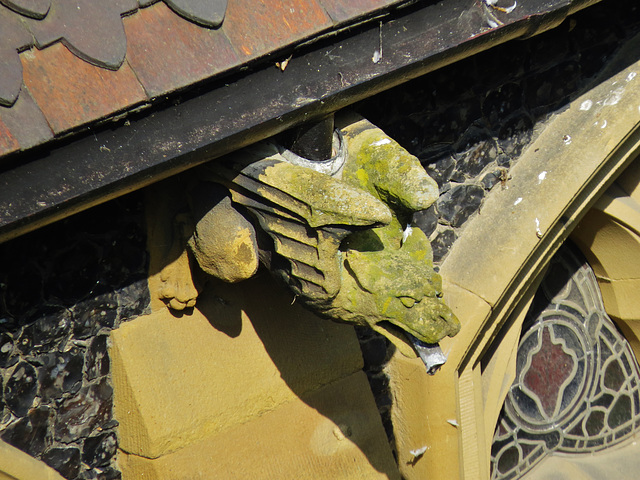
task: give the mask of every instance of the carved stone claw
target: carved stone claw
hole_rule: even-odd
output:
[[[161,284],[159,292],[160,298],[172,309],[178,311],[194,307],[199,293],[193,281],[190,268],[188,252],[186,248],[178,258],[163,268],[160,274],[160,278]]]
[[[189,253],[186,247],[187,241],[192,235],[194,228],[191,214],[181,213],[176,215],[171,226],[164,233],[163,241],[167,243],[168,249],[163,255],[164,263],[157,276],[159,281],[156,285],[158,298],[172,310],[181,311],[185,309],[194,307],[199,293],[193,278]],[[169,200],[163,198],[158,200],[158,208],[162,210],[162,203]]]

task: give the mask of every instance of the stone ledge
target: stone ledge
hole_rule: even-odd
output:
[[[118,459],[125,480],[143,478],[151,480],[191,480],[217,478],[232,479],[257,479],[294,478],[298,480],[315,480],[320,478],[342,480],[400,479],[364,372],[358,372],[348,377],[341,379],[302,398],[297,398],[249,422],[204,439],[175,452],[153,460],[121,452]]]
[[[127,452],[149,458],[155,458],[232,427],[246,422],[362,368],[363,362],[355,333],[352,327],[319,319],[296,304],[291,305],[291,298],[265,275],[234,285],[218,283],[202,294],[192,314],[177,318],[165,309],[132,321],[113,331],[111,352],[113,371],[115,415],[120,424],[120,447]]]

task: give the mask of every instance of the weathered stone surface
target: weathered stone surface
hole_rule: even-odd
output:
[[[456,164],[456,171],[461,172],[466,178],[475,178],[490,164],[496,160],[498,153],[497,143],[490,137],[484,139],[476,143],[458,156]]]
[[[77,394],[64,400],[59,409],[54,428],[56,439],[66,443],[75,441],[92,433],[97,426],[105,424],[111,418],[112,400],[112,389],[105,379],[101,381],[82,388]]]
[[[43,365],[38,368],[39,394],[43,402],[48,403],[53,400],[61,398],[64,393],[68,392],[72,394],[77,393],[80,388],[82,381],[82,372],[84,361],[84,353],[76,350],[75,352],[55,353],[46,354],[38,357],[38,361]]]
[[[457,185],[440,197],[437,203],[437,207],[443,221],[454,227],[460,227],[472,214],[476,212],[481,203],[484,196],[484,191],[481,187],[474,185]]]
[[[110,360],[108,354],[108,335],[99,335],[92,340],[87,353],[88,353],[86,361],[86,373],[87,379],[91,381],[100,376],[103,376],[108,374],[110,370]]]
[[[372,391],[376,401],[376,406],[381,413],[388,412],[393,405],[392,394],[391,390],[389,388],[389,379],[383,371],[368,377]]]
[[[77,480],[121,480],[122,476],[121,472],[112,467],[106,467],[104,468],[95,468],[87,470],[80,474]]]
[[[436,151],[428,151],[423,153],[420,157],[420,159],[430,177],[436,181],[440,187],[450,180],[456,166],[456,162],[452,155],[450,146],[447,145],[437,149]]]
[[[494,127],[500,125],[504,119],[522,108],[523,104],[523,94],[522,89],[519,84],[513,83],[506,83],[495,90],[491,91],[484,100],[482,106],[482,112],[489,125]]]
[[[38,313],[36,320],[25,326],[17,340],[18,348],[22,354],[33,353],[40,353],[48,351],[54,347],[60,345],[69,335],[68,328],[70,324],[69,318],[70,316],[67,310],[54,307],[45,307],[42,311]]]
[[[556,65],[547,71],[541,73],[528,79],[525,87],[527,91],[526,97],[530,103],[530,108],[535,111],[535,109],[539,110],[545,107],[552,107],[566,100],[571,93],[576,91],[577,83],[580,78],[579,71],[580,67],[577,62],[571,61],[560,65]]]
[[[5,479],[14,480],[14,479],[37,480],[64,480],[62,476],[44,463],[32,457],[27,453],[18,449],[6,442],[0,440],[0,468]]]
[[[496,170],[486,174],[481,181],[482,186],[487,190],[489,190],[495,186],[498,183],[502,181],[506,182],[506,179],[502,180],[503,175],[508,175],[505,171]]]
[[[82,455],[82,460],[88,465],[92,467],[102,467],[108,465],[115,454],[117,450],[117,439],[115,433],[109,432],[94,437],[90,437],[85,440]]]
[[[446,254],[450,248],[453,244],[457,237],[456,232],[452,229],[445,229],[441,231],[431,243],[433,249],[434,261],[440,261]]]
[[[116,291],[117,295],[121,321],[128,320],[149,312],[150,298],[146,277],[142,279],[138,279]]]
[[[525,146],[531,141],[533,125],[531,118],[525,114],[517,114],[505,121],[498,135],[498,142],[503,151],[512,158],[518,157]]]
[[[382,364],[386,357],[386,348],[388,343],[384,337],[380,336],[375,336],[365,342],[361,342],[361,346],[365,369],[369,368],[372,366],[378,366]]]
[[[12,365],[18,361],[18,358],[15,354],[15,349],[13,340],[12,336],[7,333],[0,333],[0,368],[6,368]]]
[[[257,240],[255,230],[252,224],[240,213],[233,206],[227,190],[216,184],[210,183],[202,186],[192,193],[192,204],[198,206],[194,214],[197,221],[193,235],[189,241],[190,248],[203,271],[208,274],[227,282],[233,283],[249,278],[255,274],[259,265]]]
[[[0,390],[0,410],[3,414],[0,437],[34,456],[56,462],[69,472],[81,472],[69,478],[81,477],[85,473],[95,479],[117,478],[119,474],[113,467],[114,458],[101,467],[89,468],[73,450],[81,451],[85,437],[113,433],[115,424],[102,406],[109,401],[90,399],[80,405],[73,405],[90,387],[81,392],[82,386],[106,377],[109,372],[109,360],[106,354],[106,335],[101,335],[121,322],[143,313],[150,300],[145,275],[147,260],[144,229],[140,202],[133,196],[100,206],[0,246],[0,256],[4,262],[0,274]],[[82,301],[61,300],[58,272],[58,255],[71,260],[82,271],[85,245],[93,245],[99,253],[99,267],[92,274],[95,287]],[[24,385],[15,378],[11,380],[18,363],[29,365],[36,370],[36,396],[32,399],[34,385]],[[54,438],[56,427],[59,433],[66,421],[74,431],[65,436],[66,443]],[[17,419],[12,417],[16,412],[5,403],[8,397],[15,408],[27,416]],[[86,411],[92,402],[106,413]],[[15,478],[59,478],[37,475]],[[72,253],[76,244],[81,244],[77,257]],[[84,430],[75,421],[95,427]],[[109,256],[118,255],[118,260]]]
[[[434,232],[437,226],[438,220],[438,215],[435,204],[425,210],[421,210],[413,214],[412,220],[412,224],[416,226],[422,230],[424,234],[428,237]]]
[[[42,456],[42,460],[48,465],[60,473],[64,477],[67,479],[75,479],[80,471],[80,450],[74,447],[66,448],[52,448],[46,451]]]
[[[150,457],[160,456],[235,425],[245,423],[291,400],[362,368],[362,357],[352,328],[319,319],[296,302],[292,305],[291,296],[263,274],[239,284],[217,282],[204,291],[193,314],[176,319],[166,308],[129,322],[112,332],[111,356],[115,396],[115,414],[119,424],[120,449]],[[195,408],[194,401],[205,398],[211,401],[198,401]]]
[[[104,327],[111,330],[114,326],[118,315],[118,304],[115,292],[110,292],[106,294],[88,299],[76,305],[72,310],[73,333],[76,338],[82,339],[94,336]]]
[[[339,479],[396,480],[400,478],[364,374],[357,372],[302,397],[297,397],[273,410],[264,412],[250,421],[237,425],[219,434],[206,437],[172,453],[153,460],[120,452],[118,458],[124,478],[150,478],[156,480],[191,480],[201,478],[237,478],[240,471],[243,478],[262,480],[286,478],[297,479]],[[225,452],[214,456],[211,452]]]
[[[267,265],[275,276],[282,279],[304,305],[326,318],[358,325],[367,325],[391,339],[407,355],[416,355],[408,340],[414,337],[425,343],[435,343],[447,335],[455,335],[460,325],[440,299],[440,277],[434,273],[428,240],[420,230],[406,226],[414,211],[429,208],[438,197],[438,186],[425,172],[418,160],[372,124],[358,116],[342,120],[342,147],[345,157],[342,178],[338,179],[292,163],[271,144],[264,144],[238,152],[217,168],[209,167],[202,175],[227,186],[231,193],[231,201],[244,207],[259,220],[260,228],[271,237],[273,256]],[[195,234],[189,243],[203,269],[218,276],[209,261],[208,249],[215,252],[220,240],[205,249],[196,245],[220,236],[215,228],[222,223],[224,232],[233,231],[233,226],[216,219],[218,207],[226,218],[233,218],[232,205],[224,206],[225,197],[215,201],[201,200],[195,204],[211,204],[200,222],[212,215],[204,234]],[[398,327],[411,335],[398,334]],[[224,257],[235,258],[232,252]]]
[[[37,391],[37,377],[35,368],[30,364],[26,362],[20,362],[15,367],[7,382],[5,389],[5,396],[6,404],[16,416],[21,417],[25,416],[30,408],[33,406]]]

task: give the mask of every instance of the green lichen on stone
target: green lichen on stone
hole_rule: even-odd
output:
[[[426,343],[435,343],[445,336],[456,334],[460,327],[458,320],[442,301],[441,277],[433,270],[431,245],[422,231],[409,227],[412,212],[427,208],[438,198],[438,186],[426,173],[417,159],[372,124],[362,119],[342,129],[347,155],[340,179],[335,178],[308,168],[288,163],[276,149],[267,146],[231,160],[229,168],[219,165],[212,172],[215,179],[230,188],[232,201],[250,210],[262,228],[270,237],[279,260],[268,264],[271,271],[288,285],[299,301],[320,315],[336,321],[368,326],[389,337],[404,354],[415,355],[407,333]]]
[[[283,162],[276,162],[267,167],[260,179],[264,184],[277,189],[296,199],[294,206],[300,205],[296,212],[302,215],[312,228],[331,224],[362,225],[388,224],[393,218],[387,206],[377,198],[354,186],[329,176],[304,167]],[[258,191],[264,196],[269,196],[264,187]],[[354,209],[355,204],[358,208]]]
[[[435,343],[445,336],[454,336],[459,330],[461,324],[442,300],[442,284],[440,276],[433,270],[431,245],[422,231],[407,226],[414,211],[428,208],[438,197],[437,183],[427,175],[417,159],[378,129],[362,121],[345,129],[345,138],[349,145],[350,155],[345,165],[342,178],[345,182],[363,189],[389,206],[392,212],[392,220],[385,226],[354,233],[343,242],[345,273],[341,290],[335,302],[344,304],[343,316],[355,323],[367,324],[388,336],[398,345],[398,328],[427,343]]]

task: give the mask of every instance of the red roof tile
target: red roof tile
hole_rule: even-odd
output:
[[[101,68],[80,60],[61,44],[57,43],[42,51],[32,50],[21,55],[24,72],[24,81],[53,130],[57,134],[105,117],[146,100],[147,98],[135,75],[126,63],[117,71]]]
[[[5,155],[12,152],[17,151],[20,147],[18,141],[14,138],[5,124],[0,120],[0,155]]]
[[[46,120],[42,112],[30,94],[26,86],[23,86],[19,96],[15,104],[12,108],[0,108],[0,119],[9,129],[11,133],[19,144],[20,148],[24,150],[43,143],[53,138],[53,133]]]
[[[228,6],[227,15],[223,27],[236,50],[248,59],[263,55],[300,41],[332,26],[331,20],[321,6],[314,0],[283,0],[277,1],[231,0]]]
[[[5,137],[2,152],[12,151],[17,141],[21,150],[51,140],[51,129],[56,136],[87,125],[152,99],[184,88],[332,30],[402,1],[396,0],[162,0],[33,0],[18,3],[29,8],[21,9],[5,2],[0,4],[0,103],[0,119],[11,134]],[[28,89],[21,88],[25,99],[17,102],[21,78]]]
[[[189,85],[238,65],[239,59],[222,29],[213,30],[200,27],[174,14],[168,7],[160,2],[151,7],[142,10],[135,15],[124,18],[125,31],[127,36],[127,61],[151,98]]]

